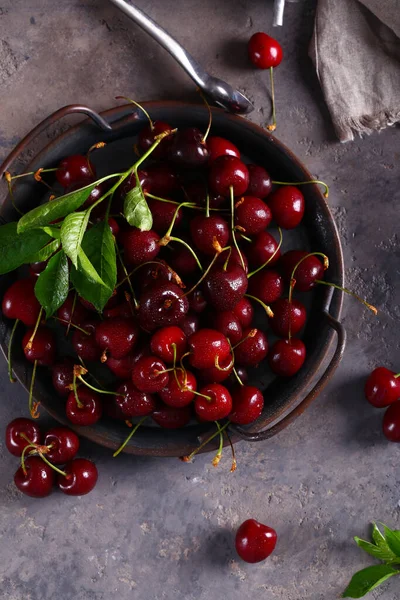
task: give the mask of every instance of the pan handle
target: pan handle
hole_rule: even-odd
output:
[[[269,439],[281,431],[303,413],[306,409],[315,399],[333,375],[339,364],[343,356],[346,343],[346,331],[342,323],[331,315],[329,311],[329,306],[333,293],[328,296],[323,313],[329,325],[336,331],[337,335],[336,349],[325,371],[309,393],[306,396],[294,409],[276,424],[268,429],[258,432],[247,431],[240,426],[232,425],[229,428],[242,439],[251,442],[256,442]]]

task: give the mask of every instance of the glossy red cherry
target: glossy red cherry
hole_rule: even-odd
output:
[[[208,190],[206,182],[202,180],[195,180],[185,184],[184,187],[185,198],[189,201],[202,206],[206,206],[207,202],[207,194],[210,208],[220,208],[222,205],[227,204],[227,198],[219,194],[214,194]]]
[[[172,132],[172,127],[168,123],[161,121],[153,121],[152,126],[148,125],[141,129],[138,136],[138,146],[144,151],[148,150],[153,145],[156,140],[156,136],[157,136],[165,132]],[[162,158],[166,153],[172,138],[169,136],[162,140],[152,153],[152,158]]]
[[[108,220],[108,224],[111,230],[111,232],[115,239],[118,239],[119,234],[120,230],[120,227],[118,223],[113,217],[109,217]]]
[[[190,221],[190,230],[192,239],[195,246],[197,248],[206,255],[215,255],[216,251],[215,244],[215,240],[219,243],[221,247],[225,247],[229,239],[229,228],[227,222],[221,217],[217,215],[212,215],[208,217],[204,215],[199,215]]]
[[[98,471],[94,463],[87,459],[81,458],[77,458],[67,463],[63,469],[67,476],[58,475],[57,481],[59,489],[67,495],[78,496],[84,495],[92,491],[96,484],[98,479]]]
[[[15,456],[21,456],[23,451],[29,444],[22,436],[21,434],[25,435],[33,444],[41,444],[41,432],[39,426],[33,420],[26,418],[16,418],[7,425],[5,436],[5,444],[8,451]]]
[[[124,254],[126,262],[131,265],[138,265],[144,262],[151,261],[157,256],[160,250],[160,246],[158,243],[160,239],[159,235],[154,231],[142,231],[136,228],[132,228],[131,230],[124,234],[123,240]]]
[[[287,298],[280,298],[271,307],[274,314],[273,318],[270,319],[270,325],[273,332],[277,335],[281,337],[287,338],[290,334],[295,336],[304,327],[306,320],[306,310],[304,305],[298,300],[294,299],[290,302]]]
[[[135,272],[135,284],[139,287],[141,292],[148,288],[161,283],[174,282],[174,271],[162,260],[157,258],[155,261],[152,261],[148,264],[144,264]]]
[[[253,519],[248,519],[240,525],[237,531],[235,539],[235,545],[236,551],[241,559],[249,563],[256,563],[265,560],[274,551],[277,540],[277,535],[274,529],[259,522]]]
[[[226,337],[216,330],[204,328],[191,335],[188,340],[189,351],[190,351],[189,361],[192,366],[199,369],[205,369],[215,366],[216,360],[220,362],[227,358],[230,354],[230,346]]]
[[[152,227],[155,232],[160,235],[164,235],[168,229],[174,217],[177,205],[173,203],[164,202],[149,198],[147,202],[153,217],[153,223]],[[183,218],[183,212],[181,208],[178,211],[174,224],[174,228],[178,228]]]
[[[207,146],[203,139],[203,133],[198,129],[193,127],[180,130],[174,135],[167,154],[168,158],[175,164],[184,168],[199,167],[205,164],[208,160],[208,151]]]
[[[191,310],[196,313],[202,313],[206,308],[208,304],[201,289],[196,288],[192,293],[188,295],[189,306],[189,310]]]
[[[128,381],[120,385],[116,390],[117,394],[115,397],[115,401],[125,417],[142,417],[151,414],[156,407],[156,403],[154,398],[150,393],[139,391],[132,382]]]
[[[235,225],[238,227],[243,228],[246,235],[254,235],[259,233],[265,229],[270,223],[272,219],[272,214],[268,205],[259,198],[247,194],[238,200],[235,205]]]
[[[66,327],[71,323],[75,325],[82,326],[82,323],[87,320],[89,314],[87,309],[79,302],[75,294],[76,293],[71,292],[61,307],[58,309],[57,314],[58,319],[60,319],[61,323]]]
[[[207,139],[207,146],[209,154],[209,159],[210,163],[219,157],[227,155],[236,157],[240,159],[240,152],[236,146],[233,143],[226,139],[218,136],[209,136]]]
[[[72,336],[72,345],[77,355],[84,361],[94,362],[100,360],[102,351],[96,341],[96,328],[99,324],[99,322],[93,319],[89,319],[82,323],[83,331],[76,329]]]
[[[235,365],[235,370],[238,376],[243,384],[246,385],[249,379],[248,373],[245,367],[240,367],[242,366]],[[227,383],[229,383],[230,389],[234,390],[240,385],[235,374],[233,372],[229,377],[229,379]]]
[[[166,366],[164,362],[157,357],[153,356],[147,356],[138,360],[132,372],[132,381],[138,390],[149,393],[153,393],[158,392],[166,386],[169,380],[169,373],[165,372]]]
[[[42,261],[38,262],[32,263],[29,266],[29,272],[30,278],[35,278],[39,276],[41,272],[43,272],[47,266],[48,262],[49,261]]]
[[[291,338],[290,340],[284,339],[277,340],[273,345],[270,350],[268,357],[270,367],[275,374],[285,377],[290,377],[296,374],[300,370],[304,363],[306,356],[306,350],[303,342],[299,339],[295,338]]]
[[[197,331],[198,331],[199,327],[199,318],[197,314],[190,312],[184,316],[179,325],[185,334],[187,338]]]
[[[52,463],[57,465],[64,464],[74,458],[79,449],[79,439],[76,433],[67,427],[58,426],[48,430],[43,441],[43,445],[47,446],[49,450],[46,454],[46,458]]]
[[[127,355],[134,347],[138,339],[139,331],[137,326],[133,319],[125,319],[117,317],[110,319],[106,319],[97,325],[95,336],[96,342],[100,349],[108,353],[115,358],[119,359]]]
[[[209,175],[209,185],[212,192],[229,197],[231,186],[235,196],[241,196],[246,192],[249,182],[249,173],[245,164],[239,159],[233,156],[221,156],[214,161],[211,165]]]
[[[159,396],[163,402],[169,406],[178,408],[186,406],[192,402],[195,396],[193,392],[197,390],[197,384],[195,376],[187,370],[185,375],[182,370],[176,370],[176,377],[173,375],[170,376],[168,384],[159,392]]]
[[[232,399],[230,394],[226,387],[216,383],[212,383],[201,388],[200,393],[209,397],[196,396],[194,403],[196,413],[202,421],[215,421],[227,417],[231,411],[232,407]]]
[[[281,63],[283,56],[283,52],[279,43],[272,37],[262,32],[253,34],[248,43],[248,52],[250,60],[257,68],[262,69],[276,68]]]
[[[61,361],[54,364],[52,368],[52,380],[53,386],[56,391],[59,395],[63,397],[67,397],[71,390],[69,386],[73,383],[73,368],[75,363],[72,359],[67,357]]]
[[[179,178],[177,172],[173,166],[164,162],[147,166],[144,176],[144,186],[148,193],[165,198],[180,188]]]
[[[258,235],[254,237],[251,244],[246,249],[246,253],[250,263],[253,267],[257,268],[261,266],[271,259],[267,266],[273,266],[279,259],[281,255],[280,249],[278,249],[278,243],[270,233],[266,231],[262,231]]]
[[[247,166],[249,173],[249,183],[247,191],[248,195],[263,199],[267,197],[272,190],[272,185],[271,178],[269,174],[263,167],[253,164],[248,164]]]
[[[18,319],[24,323],[27,327],[33,327],[37,321],[41,307],[34,293],[35,281],[30,278],[15,281],[6,291],[3,297],[2,304],[2,312],[4,316],[10,319]]]
[[[232,310],[246,293],[248,285],[247,275],[241,266],[234,264],[228,264],[226,268],[217,266],[212,268],[202,284],[205,297],[212,306],[219,311],[226,310]]]
[[[95,424],[102,417],[102,403],[99,394],[84,386],[80,386],[77,391],[77,394],[82,407],[78,406],[73,390],[68,396],[66,406],[66,416],[74,425],[87,426]]]
[[[226,263],[228,266],[235,265],[244,268],[245,273],[248,274],[248,262],[246,256],[242,250],[239,254],[237,249],[234,247],[230,249],[230,254],[228,253],[229,251],[221,252],[215,262],[215,267],[224,267]],[[244,262],[244,267],[242,266]]]
[[[228,379],[233,371],[233,363],[232,356],[230,355],[220,361],[219,362],[219,369],[215,366],[210,367],[199,371],[199,377],[204,384],[215,383],[219,383]]]
[[[192,274],[197,273],[199,268],[193,255],[183,244],[171,242],[168,246],[171,252],[169,258],[169,264],[182,278]],[[190,246],[194,245],[192,241],[188,241],[185,237],[181,236],[180,239],[187,242]]]
[[[165,283],[153,287],[147,290],[141,295],[138,316],[141,327],[147,331],[151,331],[159,327],[178,324],[187,312],[189,307],[188,301],[180,287],[172,283]]]
[[[73,185],[79,184],[84,186],[95,180],[96,174],[93,165],[87,156],[75,154],[77,155],[71,155],[63,159],[60,163],[56,172],[56,179],[64,188],[68,188]]]
[[[386,409],[385,414],[383,420],[383,432],[385,436],[389,441],[396,442],[400,442],[400,402],[395,402]]]
[[[365,386],[365,396],[369,403],[378,408],[389,406],[400,399],[400,376],[397,375],[392,371],[384,367],[378,367],[372,371],[367,380]]]
[[[192,413],[191,406],[185,406],[180,408],[164,405],[160,406],[152,413],[152,419],[161,427],[165,429],[174,429],[181,428],[187,425],[191,419]]]
[[[53,469],[49,466],[38,456],[28,456],[25,460],[25,466],[26,472],[25,474],[21,466],[16,472],[14,478],[14,483],[19,490],[26,495],[37,498],[48,496],[52,491],[55,478]]]
[[[264,399],[260,390],[253,386],[244,385],[236,388],[232,393],[232,400],[233,406],[231,414],[229,416],[230,421],[237,424],[244,425],[251,423],[257,419],[258,419],[262,412],[264,404]]]
[[[31,347],[27,349],[27,345],[34,331],[33,328],[28,329],[25,334],[22,341],[22,346],[25,356],[28,361],[33,363],[37,360],[37,365],[42,366],[50,366],[55,362],[56,354],[56,343],[53,331],[44,326],[39,326],[33,339]]]
[[[117,378],[122,380],[131,379],[132,370],[137,361],[144,356],[148,356],[150,354],[150,350],[147,345],[139,348],[135,348],[133,352],[119,359],[116,359],[110,356],[108,358],[106,364],[111,371]]]
[[[305,210],[305,202],[303,194],[297,187],[291,186],[282,186],[272,193],[268,199],[268,204],[271,210],[273,218],[278,226],[285,229],[292,229],[298,226],[301,222],[303,218]]]
[[[303,292],[311,290],[316,285],[316,281],[324,278],[324,266],[317,256],[311,255],[308,252],[300,250],[291,250],[282,255],[280,262],[280,267],[285,278],[289,283],[291,278],[293,270],[299,262],[300,260],[304,258],[297,268],[294,275],[295,283],[295,290]]]
[[[252,304],[248,298],[242,298],[235,306],[233,309],[234,314],[237,316],[242,327],[249,327],[253,320],[254,314],[254,310]]]
[[[177,326],[170,326],[168,327],[162,328],[154,333],[151,339],[150,346],[152,353],[167,363],[172,363],[174,359],[174,350],[173,343],[175,346],[175,357],[178,361],[186,350],[187,342],[186,334]]]
[[[250,278],[249,283],[249,293],[258,298],[263,302],[268,305],[277,301],[283,293],[284,286],[282,277],[277,271],[270,269],[266,269],[260,271]]]
[[[85,209],[92,205],[104,195],[108,191],[109,182],[108,181],[101,183],[94,187],[83,205],[81,209]],[[91,215],[95,221],[104,219],[105,212],[107,203],[102,201],[98,206],[94,208]],[[67,191],[74,191],[83,187],[91,182],[87,182],[83,183],[79,183],[71,186],[71,188]]]
[[[268,350],[268,344],[267,339],[264,333],[258,329],[245,328],[243,332],[243,340],[234,350],[235,362],[243,366],[256,366],[267,356]]]
[[[225,311],[218,312],[212,315],[211,321],[213,326],[216,330],[221,332],[231,343],[233,345],[240,341],[242,338],[243,331],[242,330],[242,326],[239,319],[233,311],[229,310]]]

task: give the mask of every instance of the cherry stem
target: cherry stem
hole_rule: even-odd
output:
[[[87,157],[88,165],[91,171],[90,161],[89,158],[90,157],[90,153],[97,149],[101,149],[105,147],[106,145],[106,143],[102,141],[101,141],[92,145],[87,152],[86,157]]]
[[[38,453],[42,460],[56,472],[61,475],[65,477],[69,476],[67,474],[67,473],[61,470],[50,462],[45,456],[45,455],[40,452],[38,452]]]
[[[276,127],[276,121],[275,100],[274,80],[273,71],[273,67],[270,67],[269,71],[270,71],[271,94],[272,108],[272,124],[267,125],[267,130],[270,131],[275,131]]]
[[[248,334],[233,346],[231,347],[232,351],[248,339],[251,338],[252,338],[257,334],[258,330],[256,328],[249,330]]]
[[[236,369],[235,368],[234,366],[233,368],[233,372],[238,382],[241,386],[245,386],[244,385]]]
[[[218,421],[214,421],[218,429],[219,437],[219,445],[218,450],[212,461],[212,466],[217,467],[222,457],[223,443],[223,432],[221,431],[221,427]]]
[[[136,309],[138,309],[139,305],[139,304],[136,298],[135,294],[130,277],[130,275],[127,270],[122,258],[120,251],[117,244],[115,242],[115,248],[121,265],[126,278],[122,281],[128,281],[128,283],[132,296],[133,301]]]
[[[347,288],[339,286],[339,285],[324,281],[325,280],[316,280],[316,283],[336,288],[337,289],[350,295],[356,299],[363,304],[367,308],[376,315],[378,314],[378,311],[375,306],[372,305],[355,293]]]
[[[4,174],[4,176],[7,182],[8,191],[11,201],[13,207],[16,212],[21,216],[25,214],[16,206],[13,192],[11,183],[12,179],[11,175],[7,170]]]
[[[207,189],[206,198],[206,217],[208,218],[210,215],[210,202],[209,193]]]
[[[82,358],[78,355],[78,358],[81,364],[84,368],[90,377],[100,386],[102,386],[102,384],[93,374],[89,372]]]
[[[67,328],[66,335],[68,335],[70,329],[72,317],[75,309],[77,298],[77,293],[75,292],[72,306],[72,310],[71,310],[69,322]]]
[[[139,428],[147,418],[147,416],[145,416],[135,425],[130,433],[123,443],[117,450],[113,455],[114,458],[118,456],[122,451]]]
[[[92,390],[98,393],[110,395],[126,397],[124,394],[119,394],[119,393],[101,389],[93,386],[85,380],[84,381],[83,377],[80,375],[76,377],[86,386]]]
[[[225,367],[221,367],[219,364],[219,357],[218,354],[215,358],[215,360],[214,365],[217,370],[224,372],[226,372],[233,368],[234,362],[234,356],[232,356],[232,359],[230,363]]]
[[[196,262],[200,270],[203,272],[203,268],[196,254],[192,248],[183,240],[182,239],[171,236],[170,239],[170,241],[174,241],[178,242],[182,244],[188,249],[195,259]]]
[[[396,374],[395,373],[394,378],[399,378],[400,376],[400,372]]]
[[[279,235],[280,239],[277,247],[273,253],[268,259],[268,260],[259,267],[247,275],[248,279],[266,267],[274,258],[280,249],[281,245],[282,245],[283,237],[282,231],[280,227],[278,227]]]
[[[226,429],[224,433],[230,445],[232,454],[232,463],[230,471],[232,474],[237,468],[237,464],[234,447],[232,443],[231,439],[227,430]]]
[[[53,316],[52,318],[57,321],[61,322],[68,325],[66,336],[68,332],[68,329],[70,326],[80,331],[86,335],[92,335],[88,331],[75,324],[70,321],[65,320],[58,317]]]
[[[301,181],[299,182],[286,182],[276,181],[274,180],[270,182],[272,183],[272,184],[288,186],[295,186],[313,184],[318,184],[322,185],[325,189],[324,188],[323,196],[328,199],[329,193],[329,189],[328,185],[324,182],[320,180]]]
[[[25,347],[25,350],[30,350],[32,347],[33,341],[40,323],[41,318],[43,310],[43,309],[41,306],[38,316],[33,332],[28,341]]]
[[[252,243],[252,239],[245,235],[241,232],[241,238],[245,240],[250,243]]]
[[[233,186],[230,186],[230,190],[231,210],[231,231],[234,244],[239,254],[243,269],[246,270],[244,260],[236,239],[235,229],[234,216],[234,210],[235,202],[234,191]]]
[[[180,203],[176,201],[168,199],[153,195],[154,194],[148,193],[146,191],[145,196],[148,197],[148,198],[156,200],[160,202],[168,203],[176,205],[179,205]]]
[[[144,113],[147,118],[148,119],[151,131],[155,130],[154,129],[154,124],[148,112],[137,102],[127,97],[123,96],[116,96],[115,99],[121,99],[126,100],[134,105],[140,109]]]
[[[230,246],[227,247],[222,250],[229,249],[229,252],[226,261],[224,263],[223,267],[223,271],[226,271],[228,266],[229,261],[231,256],[232,251],[232,247]]]
[[[37,418],[40,416],[39,415],[37,411],[37,403],[33,403],[33,391],[36,373],[37,365],[37,360],[35,360],[33,364],[33,368],[30,385],[29,392],[28,406],[32,418]]]
[[[25,446],[25,447],[22,452],[21,457],[21,466],[24,474],[26,477],[27,472],[25,464],[25,455],[29,448],[35,448],[35,445],[31,443],[28,444],[30,445]],[[29,442],[30,442],[30,440],[26,440]]]
[[[214,264],[218,257],[221,253],[222,252],[228,249],[230,249],[229,245],[228,247],[223,248],[220,252],[216,252],[216,253],[211,261],[209,265],[202,275],[201,277],[196,283],[189,291],[185,292],[184,296],[187,296],[191,294],[200,284],[205,278]]]
[[[210,402],[212,401],[212,397],[193,390],[191,390],[193,394],[197,395],[198,396],[205,398],[208,402]]]
[[[209,116],[208,124],[206,132],[203,137],[203,138],[202,142],[205,143],[208,136],[209,135],[212,123],[212,114],[210,106],[205,96],[200,88],[196,88],[199,93],[203,101],[207,108]]]
[[[35,179],[40,181],[40,177],[41,173],[45,173],[57,171],[58,169],[59,168],[55,168],[45,169],[42,168],[35,171],[28,172],[12,176],[10,175],[10,181],[13,180],[19,179],[28,176],[36,176]]]
[[[167,373],[175,370],[175,367],[171,367],[166,369],[160,370],[154,370],[153,373],[156,377],[165,373]]]
[[[216,433],[213,434],[198,446],[191,454],[186,457],[185,458],[184,456],[185,462],[190,462],[193,457],[218,435],[222,432],[230,425],[230,421],[228,421],[228,422],[218,429]]]
[[[324,270],[327,270],[329,266],[329,261],[328,257],[324,254],[320,252],[314,252],[306,255],[301,258],[298,262],[293,269],[291,274],[289,291],[288,300],[291,304],[292,298],[293,290],[296,284],[295,273],[300,264],[305,260],[311,256],[319,256],[323,258]]]
[[[167,231],[161,240],[159,241],[160,245],[167,245],[161,243],[164,240],[169,240],[178,215],[180,208],[185,207],[189,207],[193,206],[193,203],[185,202],[183,202],[178,205],[175,211],[169,227]]]
[[[78,396],[77,390],[76,379],[77,378],[75,372],[73,374],[73,390],[75,398],[78,408],[82,409],[83,408],[83,404],[80,400]]]
[[[9,341],[7,352],[8,368],[9,382],[13,383],[17,382],[13,375],[12,362],[12,344],[14,335],[19,322],[20,322],[19,319],[16,319],[12,328],[10,336]]]
[[[263,302],[258,298],[254,296],[249,294],[245,294],[245,297],[251,298],[253,300],[259,303],[264,309],[267,314],[268,317],[273,318],[274,314],[271,308]]]

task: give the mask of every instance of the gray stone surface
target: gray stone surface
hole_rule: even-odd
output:
[[[97,488],[89,496],[73,499],[57,493],[40,502],[17,493],[12,482],[17,460],[7,454],[2,441],[6,422],[26,411],[26,394],[7,380],[5,363],[1,364],[0,489],[0,596],[9,600],[108,600],[112,597],[164,600],[266,599],[270,600],[337,599],[353,572],[372,562],[352,543],[352,536],[366,534],[373,519],[398,527],[400,494],[397,445],[386,443],[380,431],[382,415],[363,400],[363,383],[369,370],[379,363],[399,369],[399,247],[398,206],[399,131],[395,128],[343,146],[337,143],[307,51],[316,4],[311,0],[287,6],[284,29],[272,32],[282,43],[286,58],[276,73],[279,124],[277,134],[317,175],[331,184],[330,202],[342,234],[348,285],[374,302],[381,311],[376,319],[351,299],[346,299],[344,321],[350,336],[346,354],[334,379],[313,406],[297,422],[271,441],[257,445],[237,445],[238,471],[230,475],[228,452],[217,470],[210,465],[210,456],[202,456],[190,465],[174,459],[114,458],[105,450],[83,442],[83,453],[96,459],[101,474]],[[101,110],[114,104],[114,95],[127,94],[139,100],[169,98],[195,100],[194,88],[172,59],[105,0],[0,0],[0,161],[32,126],[62,104],[82,102]],[[247,62],[245,43],[254,31],[270,29],[272,12],[270,1],[142,0],[137,2],[168,28],[207,68],[239,86],[253,99],[257,109],[250,119],[263,124],[269,115],[266,74],[252,69]],[[239,562],[232,547],[235,526],[252,516],[277,528],[279,539],[274,556],[257,566]],[[394,580],[371,594],[371,598],[400,599],[399,582]]]

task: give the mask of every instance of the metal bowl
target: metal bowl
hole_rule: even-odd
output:
[[[330,379],[341,360],[345,344],[345,331],[339,320],[343,297],[342,292],[318,285],[309,297],[309,317],[302,337],[307,349],[307,356],[304,366],[293,378],[268,380],[261,364],[257,372],[258,383],[264,392],[265,404],[263,414],[256,422],[246,427],[230,426],[232,441],[244,440],[257,441],[270,438],[285,427],[306,409]],[[59,136],[36,155],[26,169],[52,168],[66,155],[86,152],[90,146],[100,141],[106,142],[106,148],[92,155],[100,161],[96,166],[100,176],[106,167],[107,172],[134,163],[133,145],[135,136],[146,121],[142,112],[129,105],[122,106],[105,111],[99,115],[87,107],[72,105],[63,108],[51,115],[30,132],[11,153],[0,167],[0,177],[40,133],[70,113],[82,113],[90,117]],[[298,159],[281,143],[267,131],[242,118],[231,115],[219,109],[213,109],[212,133],[226,137],[236,145],[247,159],[263,166],[270,172],[276,181],[307,181],[313,178]],[[343,287],[344,272],[342,251],[337,229],[328,206],[317,185],[311,184],[302,187],[306,202],[306,214],[302,225],[296,233],[297,243],[328,255],[331,264],[325,278]],[[124,450],[129,453],[158,456],[182,456],[190,453],[215,430],[215,426],[194,424],[178,430],[167,430],[143,424]],[[165,121],[176,127],[196,126],[205,131],[209,115],[204,106],[162,101],[143,103],[153,119]],[[109,419],[104,419],[92,427],[75,428],[80,434],[104,446],[117,449],[128,434],[125,424]],[[65,416],[64,401],[53,392],[49,371],[38,369],[34,397],[59,422],[70,425]],[[22,180],[15,187],[14,195],[17,206],[25,212],[41,201],[43,190],[39,184]],[[16,340],[13,362],[15,374],[24,387],[28,388],[32,369],[24,359],[20,345]],[[6,357],[12,322],[1,316],[0,327],[1,348]],[[1,201],[1,218],[4,223],[18,218],[7,195]],[[12,273],[0,278],[0,291],[1,295],[17,275]],[[331,345],[336,337],[336,348],[328,363]],[[210,450],[216,446],[212,441],[205,449]],[[292,239],[292,233],[286,237]]]

